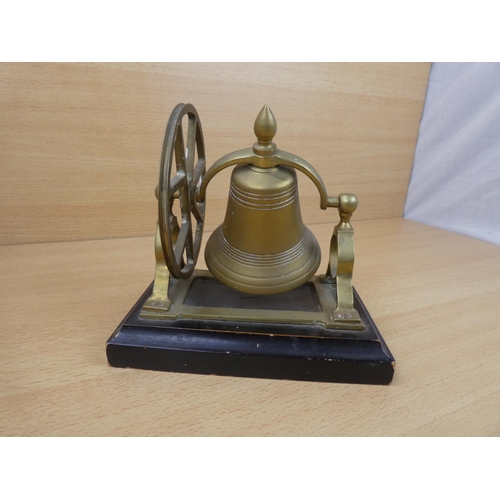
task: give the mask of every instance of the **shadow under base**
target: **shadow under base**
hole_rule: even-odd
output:
[[[184,373],[308,381],[385,385],[392,381],[395,362],[393,357],[356,291],[354,289],[354,305],[365,325],[364,330],[328,330],[319,325],[278,324],[272,323],[240,321],[187,319],[165,320],[140,319],[140,314],[143,304],[152,293],[151,284],[108,341],[106,349],[109,364],[114,367],[143,369]],[[250,301],[252,310],[260,306],[264,309],[274,308],[293,311],[295,300],[297,308],[303,308],[308,290],[308,283],[293,291],[271,296],[252,296],[245,294],[235,295],[233,291],[212,278],[201,280],[186,299],[205,307],[216,301],[219,305],[230,290],[232,306],[248,307]]]

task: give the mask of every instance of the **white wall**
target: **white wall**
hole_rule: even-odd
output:
[[[404,216],[410,219],[494,243],[500,245],[500,63],[432,63],[429,82],[405,209]]]

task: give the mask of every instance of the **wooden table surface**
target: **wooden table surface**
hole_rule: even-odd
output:
[[[390,386],[367,386],[250,379],[153,372],[108,367],[104,343],[152,279],[154,268],[152,237],[0,246],[1,291],[0,314],[0,435],[310,435],[318,436],[374,435],[473,435],[500,436],[500,247],[400,218],[355,222],[356,256],[354,283],[396,359],[396,374]],[[312,226],[325,255],[332,227],[324,224]]]

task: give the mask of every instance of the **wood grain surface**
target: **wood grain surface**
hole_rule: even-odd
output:
[[[152,279],[154,268],[153,237],[11,246],[0,247],[1,294],[0,309],[0,435],[160,435],[177,436],[181,435],[382,436],[500,435],[500,357],[499,340],[500,247],[410,221],[396,219],[355,222],[356,246],[355,285],[396,358],[396,374],[391,386],[366,386],[279,381],[166,373],[110,368],[106,361],[104,343]],[[319,239],[325,255],[332,228],[329,224],[310,226]]]
[[[253,120],[265,102],[270,105],[278,121],[277,146],[304,158],[313,164],[323,178],[330,195],[353,191],[361,201],[357,214],[358,220],[397,217],[402,215],[430,66],[426,63],[375,63],[155,64],[0,64],[0,244],[63,241],[153,235],[155,230],[156,202],[154,196],[165,125],[174,106],[180,102],[192,102],[199,111],[203,125],[209,165],[228,152],[253,145]],[[208,195],[207,228],[212,229],[222,221],[227,198],[229,172],[225,172],[210,186]],[[306,223],[328,222],[330,214],[318,210],[318,194],[310,181],[300,178],[302,212]]]

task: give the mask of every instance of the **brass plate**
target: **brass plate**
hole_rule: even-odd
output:
[[[261,296],[239,293],[217,282],[208,271],[196,270],[188,279],[180,280],[171,279],[172,284],[168,294],[171,304],[168,311],[148,307],[142,309],[140,319],[165,320],[194,319],[198,320],[248,322],[302,325],[315,325],[323,327],[325,333],[317,336],[329,336],[328,330],[362,330],[366,327],[360,319],[348,320],[343,322],[333,319],[333,312],[337,306],[335,285],[327,283],[322,283],[320,276],[315,276],[303,286],[301,291],[291,291],[271,296]],[[196,294],[197,280],[212,280],[223,294],[219,294],[221,306],[217,306],[217,301],[213,294],[204,298],[199,296],[193,299],[193,293]],[[229,301],[232,305],[240,297],[244,297],[241,302],[245,302],[245,297],[251,303],[267,302],[264,307],[254,308],[247,305],[236,307],[227,307],[227,303],[224,299],[224,292],[229,292]],[[295,296],[295,301],[291,301],[284,295],[302,293],[302,297]],[[299,303],[298,308],[290,310],[290,303]],[[276,303],[276,308],[269,308]]]

